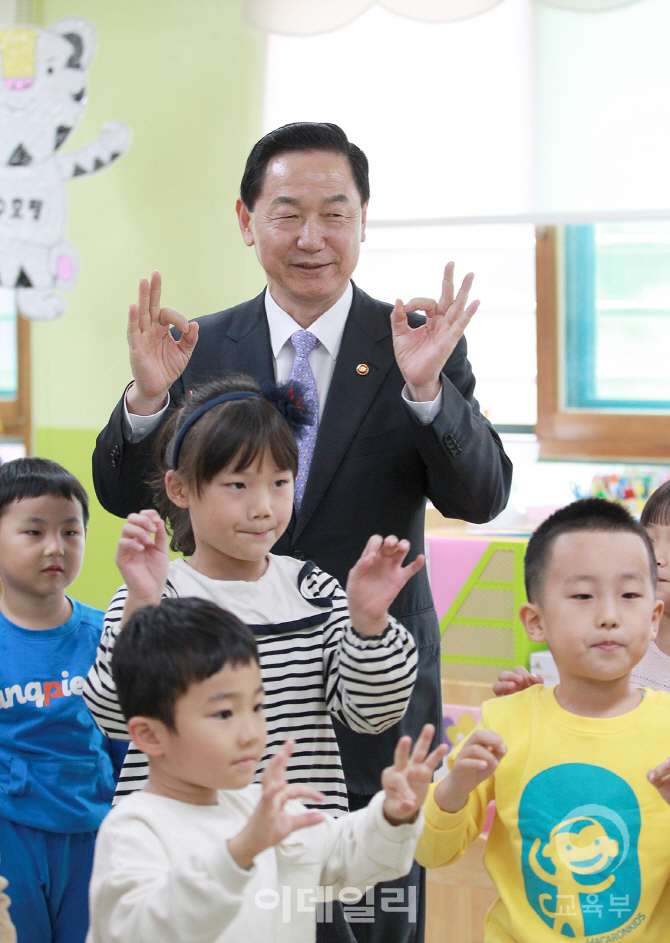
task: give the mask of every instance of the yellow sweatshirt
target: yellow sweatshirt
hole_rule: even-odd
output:
[[[494,775],[472,792],[464,809],[454,814],[444,813],[435,802],[433,785],[424,807],[426,823],[414,857],[423,865],[435,868],[455,861],[483,828],[488,803],[495,798],[496,814],[483,859],[500,896],[486,916],[485,943],[554,943],[566,939],[596,943],[613,943],[618,940],[670,943],[670,807],[645,775],[670,755],[670,695],[646,689],[641,704],[631,712],[612,718],[584,718],[561,709],[552,689],[537,685],[514,695],[486,701],[479,727],[497,731],[509,749]]]

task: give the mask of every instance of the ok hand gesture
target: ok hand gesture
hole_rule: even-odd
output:
[[[176,309],[161,306],[161,275],[154,270],[150,282],[145,278],[140,279],[138,302],[130,305],[127,332],[131,368],[135,382],[128,391],[127,402],[129,412],[138,415],[150,415],[156,412],[163,406],[170,387],[181,375],[189,361],[198,337],[198,323],[189,321]],[[177,343],[169,331],[172,323],[183,333]]]
[[[454,262],[449,262],[445,267],[440,300],[422,297],[413,298],[406,305],[398,298],[391,314],[391,323],[395,355],[398,366],[407,384],[411,398],[416,402],[430,402],[438,395],[440,388],[439,376],[443,366],[455,348],[470,320],[479,306],[479,301],[474,301],[466,308],[469,293],[474,277],[471,272],[466,275],[458,292],[454,298]],[[426,324],[414,329],[409,326],[407,314],[417,310],[424,311],[427,317]]]

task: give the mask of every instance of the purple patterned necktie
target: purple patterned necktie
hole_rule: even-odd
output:
[[[318,395],[315,377],[308,359],[309,354],[319,342],[318,338],[309,332],[301,329],[292,334],[290,339],[296,351],[295,360],[290,378],[300,381],[305,389],[304,399],[312,408],[314,424],[304,427],[298,438],[299,461],[297,477],[295,483],[294,502],[296,513],[299,509],[303,498],[318,429]]]

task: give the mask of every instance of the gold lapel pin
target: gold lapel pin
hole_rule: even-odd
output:
[[[356,371],[359,375],[364,376],[369,373],[369,367],[366,363],[361,363],[356,366]]]

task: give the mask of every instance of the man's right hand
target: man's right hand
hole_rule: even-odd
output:
[[[198,337],[198,323],[189,321],[176,309],[160,306],[161,292],[161,275],[154,270],[150,282],[145,278],[140,279],[138,304],[130,304],[127,333],[131,369],[135,380],[125,396],[129,413],[136,415],[151,415],[157,412],[165,405],[168,392],[173,383],[180,377],[189,361]],[[175,341],[170,332],[170,325],[175,325],[181,333],[180,342]]]
[[[531,674],[524,666],[517,666],[513,671],[503,671],[499,673],[497,682],[493,686],[493,693],[498,697],[516,693],[536,684],[544,684],[541,674]]]

